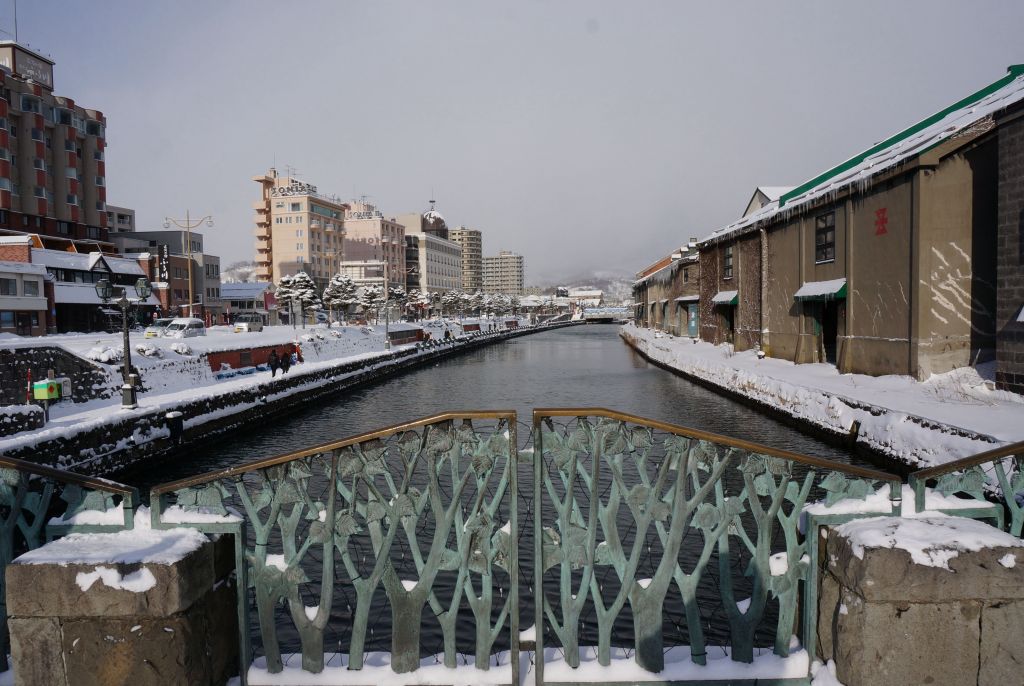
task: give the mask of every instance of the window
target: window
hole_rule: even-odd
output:
[[[275,223],[277,224],[281,224],[282,222],[282,217],[275,217]]]
[[[97,122],[93,121],[88,121],[85,126],[85,131],[87,135],[99,136],[102,137],[104,133],[104,129],[102,125]]]
[[[290,203],[290,211],[293,212],[298,212],[300,211],[301,203]]]
[[[66,203],[69,205],[78,206],[78,198],[76,194],[66,194]]]
[[[14,328],[14,312],[10,311],[0,311],[0,328]]]
[[[105,186],[105,177],[103,176],[96,176],[95,179],[95,184],[100,187]]]
[[[74,140],[65,139],[64,144],[64,150],[70,152],[75,152],[76,148]]]
[[[31,140],[36,141],[43,141],[43,133],[41,129],[33,128],[31,130]]]
[[[58,221],[58,232],[62,234],[66,235],[70,233],[70,223],[66,221]]]
[[[66,167],[65,174],[66,178],[71,179],[78,180],[78,173],[76,167]]]
[[[96,208],[97,210],[102,212],[106,211],[105,201],[96,201]]]
[[[11,137],[17,137],[17,126],[13,123],[11,123],[9,129],[9,133]]]
[[[13,278],[0,278],[0,295],[7,296],[17,296],[17,280]]]
[[[24,295],[27,296],[35,297],[39,296],[39,282],[35,280],[25,280],[23,283]]]
[[[723,262],[723,278],[728,279],[733,277],[733,250],[734,246],[730,245],[724,249]]]
[[[103,161],[104,159],[104,152],[100,150],[95,150],[93,153],[94,160],[97,161]]]
[[[44,170],[45,172],[46,167],[45,160],[41,158],[33,158],[33,168],[39,170]]]
[[[304,217],[301,215],[300,215],[296,217],[296,223],[303,223],[304,221]]]
[[[688,268],[684,268],[683,271],[683,282],[688,284],[689,280]]]
[[[10,179],[4,178],[0,178],[0,190],[12,191],[12,187]]]
[[[100,238],[100,228],[92,226],[87,226],[86,230],[87,238],[98,239]]]
[[[39,186],[34,186],[34,197],[39,198],[46,198],[46,188]]]
[[[835,257],[835,212],[830,213],[816,217],[815,240],[815,257],[816,263],[820,263],[834,261]]]
[[[72,123],[72,114],[69,110],[59,109],[61,110],[56,110],[55,117],[54,117],[57,121],[57,123],[70,126]]]
[[[31,97],[23,95],[21,99],[21,108],[23,111],[41,113],[41,109],[39,101]]]

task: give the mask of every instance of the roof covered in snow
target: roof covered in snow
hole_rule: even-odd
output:
[[[828,195],[858,184],[867,184],[872,177],[922,154],[985,119],[1024,99],[1024,65],[1012,65],[1004,77],[925,119],[895,134],[803,183],[740,219],[711,233],[701,242],[714,241],[743,233],[754,228],[758,223],[773,219],[784,212],[788,213]]]
[[[33,263],[45,265],[47,267],[85,271],[91,271],[101,258],[109,267],[113,273],[144,276],[144,271],[137,261],[132,259],[102,255],[98,252],[90,253],[80,253],[46,249],[40,249],[32,248],[32,259]]]

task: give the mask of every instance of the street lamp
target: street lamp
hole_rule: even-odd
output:
[[[123,348],[124,346],[123,362],[122,409],[133,409],[137,407],[136,392],[137,375],[131,374],[130,342],[128,324],[128,311],[132,303],[127,296],[127,289],[122,287],[120,299],[113,303],[121,308],[122,318]],[[114,297],[114,287],[109,279],[101,279],[95,285],[95,291],[105,305],[110,304],[110,300]],[[146,300],[152,292],[149,282],[144,278],[139,278],[134,285],[134,289],[140,301]]]
[[[390,352],[391,346],[389,335],[389,314],[390,292],[390,285],[388,272],[389,258],[386,252],[386,246],[391,244],[392,240],[386,237],[381,237],[381,250],[383,261],[384,295],[385,323],[385,350]]]
[[[188,262],[188,291],[189,301],[188,306],[189,310],[188,315],[193,317],[193,304],[194,300],[193,287],[193,278],[191,248],[191,230],[198,227],[205,221],[208,227],[213,227],[213,219],[212,215],[208,215],[200,219],[194,221],[190,219],[190,214],[187,209],[185,219],[181,220],[165,217],[163,225],[164,229],[169,229],[172,224],[186,231],[186,254]]]

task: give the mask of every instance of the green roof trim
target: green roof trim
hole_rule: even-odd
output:
[[[1010,65],[1005,76],[976,92],[881,142],[861,153],[813,178],[781,196],[779,200],[780,208],[792,199],[819,185],[830,178],[846,171],[859,164],[868,158],[936,123],[953,112],[968,106],[999,90],[1024,74],[1024,64]]]

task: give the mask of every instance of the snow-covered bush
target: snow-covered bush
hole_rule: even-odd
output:
[[[141,343],[136,345],[136,352],[147,357],[163,358],[162,350],[153,345],[148,343]]]
[[[93,346],[85,355],[88,359],[99,362],[109,364],[113,364],[122,360],[123,356],[123,347],[114,348],[109,346]]]
[[[176,342],[171,345],[172,350],[180,355],[192,355],[192,350],[188,345],[183,342]]]

